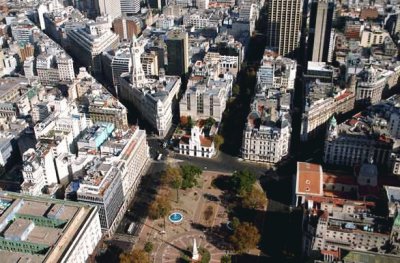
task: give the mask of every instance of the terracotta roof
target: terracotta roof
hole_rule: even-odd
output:
[[[297,174],[296,189],[296,193],[301,193],[309,195],[321,195],[321,197],[323,193],[322,188],[323,175],[321,166],[316,164],[307,163],[301,162],[297,162]]]
[[[338,176],[330,173],[324,172],[323,178],[323,182],[326,184],[336,184],[353,185],[357,185],[356,178],[353,176],[348,176],[344,175],[342,176]]]
[[[360,206],[374,207],[375,205],[375,203],[370,201],[358,201],[350,199],[338,198],[329,197],[325,196],[324,197],[316,196],[309,196],[305,199],[307,200],[311,200],[316,203],[332,203],[336,205],[340,205],[342,206],[347,202],[351,202]]]
[[[201,146],[206,147],[211,147],[213,142],[212,139],[213,138],[209,138],[202,136],[200,136],[200,140]]]
[[[188,135],[183,135],[180,139],[180,144],[189,144],[189,142],[190,136]]]
[[[338,250],[339,251],[327,250],[321,250],[321,254],[325,255],[329,255],[334,257],[335,258],[339,258],[340,256],[340,251]]]
[[[337,101],[338,101],[350,96],[351,94],[352,96],[352,93],[348,91],[345,92],[334,99]]]
[[[375,9],[370,8],[366,8],[366,9],[361,10],[360,15],[360,19],[363,19],[364,20],[369,18],[374,19],[378,18],[379,15],[377,10]]]

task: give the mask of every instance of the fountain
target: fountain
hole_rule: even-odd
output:
[[[178,212],[173,212],[175,213],[170,214],[169,219],[170,222],[175,223],[179,223],[183,220],[183,216],[182,213]]]

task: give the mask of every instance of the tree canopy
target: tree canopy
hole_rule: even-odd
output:
[[[143,250],[139,249],[135,249],[128,253],[122,253],[120,256],[120,263],[150,263],[148,253]]]
[[[159,196],[150,204],[149,209],[149,217],[153,219],[156,219],[167,216],[169,212],[170,212],[172,208],[167,196]]]
[[[198,176],[202,173],[202,169],[196,166],[187,164],[185,164],[181,166],[182,181],[181,185],[182,189],[192,188],[192,187],[196,186],[198,182],[197,181]]]
[[[240,223],[234,230],[234,232],[232,236],[230,236],[230,240],[235,250],[239,253],[243,253],[248,251],[251,249],[256,248],[260,240],[260,235],[258,229],[253,225],[247,222],[243,222],[245,223]]]
[[[252,190],[249,192],[244,193],[242,196],[242,203],[243,207],[253,209],[261,209],[265,207],[267,203],[267,200],[264,192],[259,188],[253,185]]]
[[[216,149],[219,149],[222,144],[224,143],[224,139],[222,135],[218,134],[217,133],[214,137],[214,144]]]
[[[253,186],[257,179],[255,175],[247,170],[243,170],[245,171],[239,171],[235,172],[231,178],[231,182],[233,190],[237,193],[235,194],[240,194],[242,195],[252,190]]]

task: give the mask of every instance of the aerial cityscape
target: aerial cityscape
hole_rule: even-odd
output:
[[[400,261],[400,0],[4,0],[0,0],[0,262],[131,263],[393,263]]]

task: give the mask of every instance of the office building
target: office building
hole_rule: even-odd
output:
[[[178,30],[172,30],[167,32],[165,42],[167,46],[167,57],[168,61],[167,74],[170,75],[175,75],[180,76],[188,72],[189,62],[189,53],[188,51],[189,47],[188,38],[188,34],[186,31]]]
[[[347,166],[351,167],[355,165],[359,165],[371,158],[376,164],[388,167],[392,167],[394,161],[393,155],[396,155],[397,128],[395,118],[398,113],[398,107],[399,95],[394,95],[388,99],[380,102],[367,108],[365,111],[358,113],[351,118],[341,124],[337,124],[336,120],[332,119],[328,126],[326,139],[325,140],[324,157],[323,159],[325,163],[330,164]]]
[[[49,198],[36,197],[9,192],[0,191],[0,222],[1,230],[3,234],[0,238],[0,256],[3,262],[85,262],[94,251],[102,236],[97,207],[85,204]]]
[[[119,80],[122,73],[129,73],[132,67],[131,56],[129,48],[122,48],[117,50],[115,54],[112,58],[111,64],[112,76],[113,85],[118,88],[119,84]]]
[[[138,37],[137,36],[141,33],[143,25],[143,23],[139,17],[133,16],[130,17],[122,16],[117,18],[113,21],[113,28],[115,33],[119,36],[122,41],[124,39],[129,40],[134,36]]]
[[[292,55],[294,51],[298,48],[299,44],[301,20],[302,6],[302,0],[271,0],[267,6],[267,47],[275,50],[282,56]]]
[[[72,56],[76,58],[82,65],[90,69],[90,73],[99,74],[102,72],[101,57],[101,53],[111,48],[116,48],[119,42],[119,37],[108,28],[107,28],[109,23],[107,19],[103,17],[99,17],[94,21],[87,21],[83,27],[78,27],[67,31],[67,36],[74,48],[70,49]]]
[[[242,152],[243,159],[256,162],[278,163],[279,161],[288,156],[291,137],[291,118],[288,112],[282,109],[281,113],[278,110],[278,106],[274,99],[256,95],[255,101],[251,104],[251,110],[247,118],[247,122],[243,131]]]
[[[222,114],[226,107],[226,103],[232,90],[232,79],[224,79],[216,80],[198,77],[193,77],[196,79],[202,79],[198,81],[189,80],[188,87],[179,104],[180,108],[180,116],[190,116],[193,120],[204,119],[211,117],[217,121],[222,121]]]
[[[128,16],[132,16],[134,14],[138,13],[140,10],[140,0],[120,0],[121,13],[124,15]]]
[[[122,3],[121,2],[125,0],[111,0],[113,1],[107,0],[97,0],[98,2],[99,9],[100,13],[100,15],[104,16],[109,15],[113,21],[117,17],[121,16],[121,7]]]
[[[328,57],[330,44],[333,19],[334,7],[334,2],[330,0],[313,0],[311,3],[310,19],[310,23],[308,37],[308,46],[307,50],[308,54],[308,60],[318,62],[328,62]]]

